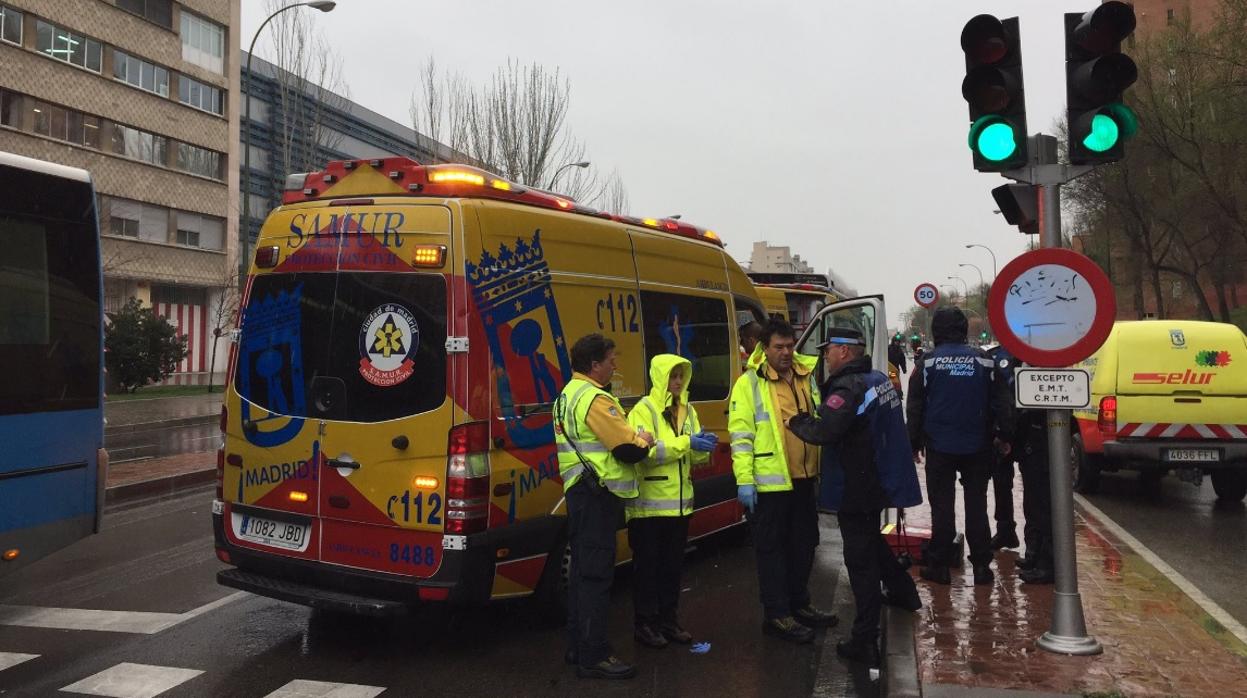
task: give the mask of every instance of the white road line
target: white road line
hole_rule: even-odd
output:
[[[33,654],[0,652],[0,671],[7,669],[22,663],[39,657],[41,655]]]
[[[1085,498],[1075,492],[1074,497],[1079,505],[1092,514],[1095,520],[1088,522],[1094,526],[1098,524],[1109,530],[1159,571],[1197,604],[1206,613],[1242,642],[1247,644],[1247,628],[1201,591],[1191,582],[1165,562],[1161,558]]]
[[[269,694],[264,698],[373,698],[386,690],[384,687],[379,687],[351,684],[335,683],[304,680],[294,680],[277,690]]]
[[[153,698],[202,674],[200,670],[129,663],[121,663],[111,668],[60,689],[60,691],[115,698]]]
[[[238,591],[218,600],[181,614],[146,612],[0,605],[0,625],[73,630],[83,630],[145,634],[155,634],[218,608],[246,596],[246,592]]]

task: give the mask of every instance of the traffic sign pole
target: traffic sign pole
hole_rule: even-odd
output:
[[[1038,647],[1050,652],[1069,655],[1090,655],[1103,653],[1102,645],[1088,634],[1078,585],[1073,524],[1073,497],[1071,467],[1071,411],[1067,409],[1049,409],[1047,418],[1055,589],[1051,628],[1038,641]],[[1060,208],[1060,178],[1055,181],[1035,182],[1040,185],[1039,223],[1042,248],[1058,248],[1062,246]],[[1048,175],[1055,174],[1050,167],[1060,167],[1055,156],[1055,137],[1036,135],[1037,142],[1051,139],[1032,151],[1039,167],[1033,168],[1037,174],[1046,169]]]

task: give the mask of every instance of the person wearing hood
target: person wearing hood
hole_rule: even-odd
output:
[[[852,328],[827,328],[821,348],[824,366],[831,375],[822,392],[825,398],[816,415],[798,414],[787,422],[788,429],[804,442],[821,445],[823,477],[839,476],[844,481],[840,500],[833,502],[843,540],[843,555],[857,607],[850,639],[837,643],[838,655],[878,667],[880,659],[878,640],[881,604],[885,602],[913,612],[922,606],[912,578],[900,563],[879,530],[880,516],[884,508],[917,506],[922,500],[916,469],[909,447],[899,392],[885,373],[873,369],[862,333]],[[888,591],[881,595],[881,583]]]
[[[737,379],[730,396],[729,423],[733,469],[738,488],[737,499],[752,516],[760,595],[764,612],[763,632],[791,642],[808,643],[814,639],[813,627],[832,627],[838,620],[835,615],[812,606],[808,583],[819,538],[817,503],[820,448],[805,443],[782,426],[789,417],[815,410],[820,401],[815,372],[817,357],[795,353],[796,337],[793,328],[784,320],[771,320],[764,329],[755,353],[760,361]]]
[[[632,408],[627,420],[638,432],[651,434],[656,442],[648,457],[636,465],[639,496],[626,504],[629,544],[633,553],[634,581],[633,587],[634,635],[638,642],[653,648],[663,648],[670,642],[690,645],[693,636],[678,623],[677,613],[682,568],[690,518],[694,509],[692,466],[707,462],[718,438],[712,433],[703,431],[695,408],[689,402],[689,388],[692,378],[692,362],[678,355],[660,354],[653,357],[650,366],[651,391]]]
[[[980,349],[967,345],[968,321],[960,309],[945,307],[935,312],[930,329],[936,346],[916,364],[910,380],[907,410],[909,436],[915,460],[921,459],[925,451],[927,491],[931,509],[932,536],[921,577],[929,581],[948,585],[951,581],[949,567],[954,562],[955,516],[955,485],[959,473],[964,496],[965,528],[975,584],[991,584],[994,580],[987,503],[987,484],[994,463],[993,444],[1007,454],[1012,436],[1012,396],[996,369],[995,361]]]

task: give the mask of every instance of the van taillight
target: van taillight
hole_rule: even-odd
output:
[[[223,500],[223,477],[225,457],[224,450],[226,429],[228,418],[227,408],[223,405],[221,411],[220,419],[221,441],[217,452],[215,496],[217,500]]]
[[[489,422],[481,421],[454,426],[449,432],[446,489],[445,532],[449,534],[467,534],[485,531],[488,522],[490,469],[489,456]]]
[[[1117,427],[1117,398],[1114,396],[1104,396],[1099,403],[1098,426],[1103,437],[1111,439],[1116,437]]]

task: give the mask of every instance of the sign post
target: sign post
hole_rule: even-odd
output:
[[[928,282],[924,282],[916,287],[914,293],[914,298],[918,305],[928,309],[935,306],[938,302],[939,298],[939,292],[936,286]]]
[[[1054,138],[1037,135],[1036,161],[1028,168],[1010,173],[1010,177],[1040,185],[1038,216],[1043,248],[1023,254],[1007,265],[994,282],[989,295],[989,316],[1001,344],[1019,359],[1033,366],[1056,368],[1072,365],[1090,356],[1103,344],[1111,329],[1116,311],[1113,287],[1101,269],[1087,257],[1061,247],[1059,185],[1082,173],[1056,163]],[[1048,381],[1035,381],[1068,390],[1066,402],[1042,405],[1048,409],[1048,437],[1055,576],[1055,594],[1051,628],[1037,641],[1040,648],[1050,652],[1073,655],[1099,654],[1104,650],[1098,641],[1088,635],[1078,587],[1073,527],[1073,495],[1071,477],[1071,410],[1075,405],[1076,390],[1089,393],[1089,386],[1076,388],[1056,371],[1046,371]]]

